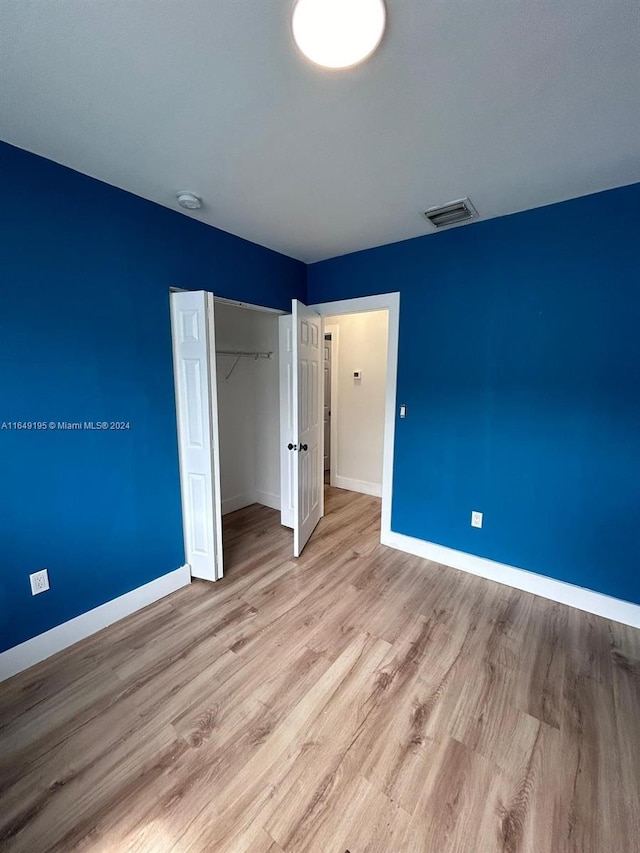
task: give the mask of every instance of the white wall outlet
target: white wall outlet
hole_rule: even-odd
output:
[[[30,580],[32,595],[36,595],[49,589],[50,587],[47,568],[29,575]]]
[[[356,370],[353,372],[353,376],[354,380],[358,380],[362,379],[362,370]]]
[[[471,511],[471,526],[477,528],[482,528],[483,524],[483,513],[478,511]]]

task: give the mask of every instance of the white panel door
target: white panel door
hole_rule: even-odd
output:
[[[322,320],[318,314],[297,300],[292,300],[293,352],[292,358],[293,370],[293,401],[294,441],[289,452],[293,455],[294,491],[294,556],[299,556],[323,513],[323,447],[322,383],[323,367]]]
[[[214,295],[202,291],[171,293],[171,311],[181,488],[186,559],[193,577],[214,581],[223,576],[219,452],[215,356]]]
[[[297,442],[294,436],[293,393],[293,356],[292,315],[279,316],[279,382],[280,404],[280,446],[281,524],[290,528],[294,528],[294,464],[297,460],[294,454],[287,447]]]

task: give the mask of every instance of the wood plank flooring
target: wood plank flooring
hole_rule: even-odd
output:
[[[197,582],[0,686],[0,848],[4,851],[70,851],[162,853],[495,853],[633,853],[640,850],[640,632],[379,545],[379,500],[327,487],[327,513],[301,558],[291,559],[291,535],[274,511],[255,505],[225,518],[226,576],[218,585]]]

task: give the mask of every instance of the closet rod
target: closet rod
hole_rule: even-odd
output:
[[[273,351],[264,352],[254,351],[255,352],[243,351],[216,350],[216,354],[220,355],[236,357],[250,357],[255,359],[262,358],[271,358]]]
[[[240,351],[216,350],[216,355],[230,356],[235,358],[235,362],[225,377],[225,382],[229,380],[239,362],[240,358],[245,357],[249,357],[254,359],[265,358],[270,359],[272,355],[272,351],[266,352],[261,352],[257,351],[253,352]]]

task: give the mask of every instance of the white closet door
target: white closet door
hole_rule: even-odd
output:
[[[293,398],[293,350],[292,319],[291,315],[279,316],[279,385],[280,407],[280,484],[281,506],[281,525],[294,528],[294,464],[296,460],[294,453],[288,450],[288,445],[296,443],[294,435]]]
[[[214,295],[203,291],[171,293],[171,311],[182,503],[186,559],[193,577],[214,581],[223,576],[219,449],[215,360]]]
[[[292,300],[293,347],[292,356],[293,376],[292,391],[293,401],[294,441],[289,452],[293,455],[294,495],[294,556],[299,556],[323,514],[323,459],[322,436],[323,429],[322,406],[322,372],[323,368],[322,321],[318,314],[297,300]]]

